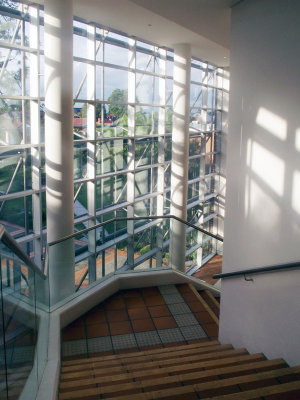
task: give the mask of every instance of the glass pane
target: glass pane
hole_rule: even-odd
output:
[[[128,80],[128,72],[120,69],[104,67],[104,100],[111,102],[127,102]],[[115,114],[117,119],[121,116]],[[110,114],[110,109],[109,112]]]

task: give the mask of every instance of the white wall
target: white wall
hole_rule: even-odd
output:
[[[300,2],[296,0],[245,0],[232,8],[230,108],[227,162],[227,184],[223,272],[295,261],[300,261],[300,50]],[[235,346],[246,346],[250,352],[263,351],[267,357],[284,357],[289,364],[300,364],[300,270],[289,270],[285,272],[253,275],[254,282],[246,282],[242,277],[222,281],[220,336],[221,343],[230,342]]]

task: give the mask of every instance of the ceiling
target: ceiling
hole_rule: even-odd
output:
[[[192,48],[192,55],[220,66],[229,66],[230,26],[230,5],[232,0],[83,0],[73,0],[74,8],[74,15],[100,24],[154,43],[171,48],[178,43],[190,43]]]

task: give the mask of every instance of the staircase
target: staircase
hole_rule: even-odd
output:
[[[300,400],[300,367],[289,367],[283,359],[267,360],[263,354],[249,354],[246,349],[233,349],[230,344],[222,345],[212,337],[170,347],[148,349],[108,355],[98,354],[88,357],[79,357],[62,361],[60,391],[59,400],[78,399],[108,399],[139,400],[162,399],[166,400],[219,399],[236,400],[234,399],[291,400]],[[214,299],[210,292],[205,291],[197,292],[194,287],[190,287],[191,291],[206,310],[208,315],[218,322],[219,303]]]

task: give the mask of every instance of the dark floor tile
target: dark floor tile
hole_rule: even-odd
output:
[[[117,322],[124,321],[128,320],[128,315],[125,309],[121,309],[123,310],[108,310],[107,313],[107,320],[110,322]]]
[[[158,296],[150,296],[145,298],[145,301],[146,305],[150,307],[150,306],[161,305],[165,305],[165,302],[161,295],[156,295]]]
[[[140,289],[127,289],[129,290],[125,290],[121,292],[122,296],[125,298],[136,298],[141,296],[141,294],[139,290]]]
[[[109,336],[109,331],[108,326],[109,325],[101,323],[103,324],[99,324],[89,325],[87,327],[87,337],[89,338],[105,336]]]
[[[156,329],[160,330],[161,329],[177,328],[177,325],[173,317],[159,317],[157,318],[153,318],[153,321],[155,325]]]
[[[205,331],[209,337],[214,337],[218,336],[218,330],[219,330],[217,325],[215,324],[203,324],[202,326]]]
[[[186,302],[193,302],[197,301],[199,302],[198,298],[194,293],[190,291],[190,292],[185,293],[181,293],[182,296]]]
[[[171,316],[171,314],[167,306],[165,305],[160,305],[158,306],[154,306],[148,307],[148,309],[152,317],[158,317],[167,316]]]
[[[125,303],[121,296],[114,297],[114,296],[108,300],[106,301],[105,306],[106,310],[124,309],[125,307]]]
[[[176,285],[177,288],[181,294],[186,293],[191,293],[191,290],[188,284],[180,284]]]
[[[141,291],[144,297],[155,296],[160,295],[160,293],[157,287],[149,287],[145,288],[142,288]]]
[[[203,311],[201,312],[195,312],[194,314],[200,324],[215,323],[213,319],[207,311]]]
[[[127,298],[126,300],[126,304],[128,309],[134,308],[145,307],[145,303],[143,299],[141,297],[138,297],[134,298]]]
[[[197,301],[189,301],[187,302],[190,308],[194,313],[197,312],[201,312],[206,311],[205,308],[200,301],[196,300]]]
[[[85,320],[87,325],[94,324],[105,323],[106,321],[106,319],[104,311],[96,309],[93,309],[93,310],[87,313],[85,317]]]
[[[78,326],[76,327],[68,327],[63,330],[63,336],[62,334],[63,340],[64,341],[75,340],[80,339],[84,339],[85,337],[85,330],[84,326]]]
[[[129,321],[124,321],[120,322],[113,322],[109,324],[111,335],[116,335],[123,334],[132,333],[132,329],[131,325]]]
[[[151,319],[150,318],[148,319],[143,319],[133,320],[131,321],[134,332],[140,332],[151,331],[155,329],[155,328]]]
[[[140,307],[138,308],[134,308],[128,309],[128,313],[131,320],[135,320],[142,319],[150,318],[150,315],[147,308],[145,307]]]

